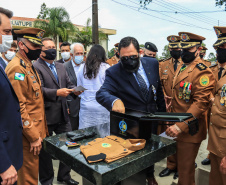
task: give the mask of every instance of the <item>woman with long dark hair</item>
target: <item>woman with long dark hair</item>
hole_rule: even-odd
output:
[[[103,83],[105,79],[105,73],[106,69],[110,67],[106,62],[106,55],[105,51],[103,47],[99,45],[93,45],[93,46],[89,52],[85,63],[81,65],[77,77],[77,86],[81,85],[82,86],[87,89],[80,95],[81,97],[79,117],[79,129],[82,129],[88,127],[110,122],[109,117],[109,111],[98,103],[97,101],[96,103],[96,92],[99,90]]]

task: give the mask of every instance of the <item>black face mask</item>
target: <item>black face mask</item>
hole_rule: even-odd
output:
[[[183,62],[186,63],[190,63],[196,58],[195,54],[197,50],[194,52],[190,52],[187,50],[183,50],[181,56]]]
[[[48,60],[54,60],[56,57],[56,49],[50,49],[42,51],[46,54],[45,58],[44,56],[42,57]]]
[[[199,55],[202,60],[204,56],[204,55],[205,54],[201,54]]]
[[[181,50],[172,50],[171,52],[170,50],[170,55],[175,59],[177,60],[178,59],[181,57]]]
[[[140,61],[139,57],[135,58],[131,59],[133,58],[130,58],[126,59],[128,60],[122,60],[121,58],[121,64],[124,69],[128,72],[130,73],[134,73],[135,72],[139,69],[140,64],[139,60]]]
[[[226,49],[220,48],[218,48],[217,51],[217,59],[220,64],[225,63],[226,61]]]
[[[118,52],[115,53],[115,54],[117,58],[120,58],[120,56]]]
[[[26,55],[29,60],[37,60],[39,58],[41,51],[41,49],[32,50],[30,49],[23,43],[26,47],[28,49],[28,53],[27,53],[24,51]]]
[[[156,58],[151,56],[145,55],[143,55],[143,57]]]

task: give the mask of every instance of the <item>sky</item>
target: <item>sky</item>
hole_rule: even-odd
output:
[[[114,44],[120,41],[123,37],[132,36],[136,38],[140,44],[144,44],[146,42],[153,42],[157,47],[161,57],[164,46],[168,44],[167,36],[172,35],[176,35],[182,31],[194,33],[202,36],[206,38],[205,42],[207,49],[207,55],[211,52],[215,52],[212,46],[217,39],[217,37],[212,26],[226,26],[226,20],[224,20],[226,13],[224,10],[224,6],[219,8],[215,6],[215,0],[154,0],[144,9],[140,7],[139,0],[98,0],[98,12],[99,26],[102,28],[115,29],[118,33],[115,35],[109,36],[109,42],[108,46],[109,50],[114,47]],[[22,17],[36,18],[40,11],[41,4],[45,2],[48,8],[63,6],[68,11],[72,23],[80,25],[85,25],[88,18],[92,18],[92,0],[0,0],[0,7],[3,7],[12,10],[15,16]]]

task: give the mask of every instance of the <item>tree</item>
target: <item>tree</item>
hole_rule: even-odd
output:
[[[211,61],[216,61],[216,56],[212,51],[208,56],[208,60]]]
[[[223,5],[225,5],[225,11],[226,9],[226,0],[215,0],[216,4],[216,6],[221,7]]]
[[[75,28],[75,32],[73,33],[72,38],[71,36],[73,42],[78,42],[83,44],[86,51],[87,49],[87,47],[93,44],[92,41],[92,28],[90,24],[91,23],[91,19],[89,17],[86,22],[86,25],[81,31],[77,28]],[[103,32],[99,31],[99,40],[103,40],[108,38],[107,37]]]
[[[48,36],[52,37],[55,43],[57,48],[58,48],[57,43],[57,36],[59,36],[61,37],[63,41],[67,41],[71,32],[74,32],[75,28],[71,21],[70,21],[68,12],[62,7],[52,8],[46,8],[45,4],[42,4],[40,13],[39,13],[38,17],[43,18],[45,19],[39,19],[34,22],[34,27],[36,27],[45,30],[45,36],[48,37]]]
[[[108,52],[108,57],[110,58],[114,56],[114,52],[115,48],[113,48],[109,51]]]
[[[161,59],[166,59],[170,57],[171,57],[170,52],[167,44],[166,46],[165,44],[162,54],[163,55],[158,58]]]

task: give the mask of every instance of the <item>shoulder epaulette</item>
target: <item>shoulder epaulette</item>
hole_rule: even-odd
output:
[[[204,70],[208,67],[202,63],[198,63],[196,66],[200,71]]]
[[[214,64],[213,64],[210,66],[208,67],[211,68],[217,66],[217,63],[216,63]]]
[[[23,60],[21,58],[20,61],[21,66],[23,66],[26,70],[26,66]]]
[[[167,57],[169,58],[159,60],[159,62],[164,62],[172,58],[173,57]]]

